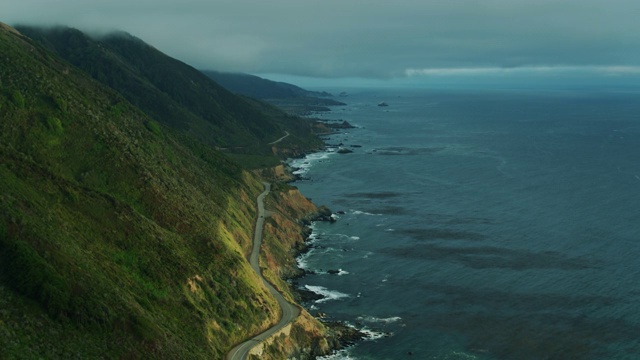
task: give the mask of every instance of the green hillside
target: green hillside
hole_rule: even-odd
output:
[[[202,127],[220,132],[215,141],[223,144],[223,131],[240,120],[223,111],[202,123],[174,124],[169,128],[132,105],[125,97],[99,83],[33,41],[0,24],[0,358],[17,359],[50,358],[166,358],[220,358],[236,342],[276,320],[277,307],[243,258],[250,246],[256,195],[261,191],[261,183],[222,154],[176,130],[184,126],[190,134]],[[148,90],[151,74],[143,77],[135,58],[123,58],[114,51],[107,51],[108,56],[95,58],[130,63],[114,69],[133,75],[133,81],[123,76],[122,82]],[[280,126],[250,122],[235,133],[235,141],[280,135]],[[184,85],[194,75],[189,73],[175,83]],[[149,70],[161,79],[160,66]],[[145,45],[131,39],[134,49]],[[227,105],[222,94],[219,106]],[[184,103],[191,101],[185,93]],[[157,54],[159,60],[170,61]],[[171,110],[184,111],[177,106]]]
[[[77,30],[63,27],[49,29],[19,26],[18,30],[89,74],[95,79],[119,92],[130,102],[158,121],[211,145],[223,148],[232,153],[270,155],[273,149],[268,145],[288,132],[293,135],[281,147],[291,146],[308,150],[316,147],[320,144],[311,131],[310,120],[290,116],[281,111],[270,110],[265,114],[266,104],[239,97],[228,91],[194,68],[166,55],[139,39],[125,33],[115,33],[99,38],[92,38]]]

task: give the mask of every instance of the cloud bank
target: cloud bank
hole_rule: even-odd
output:
[[[387,1],[373,0],[272,0],[268,1],[226,0],[23,0],[3,4],[1,21],[13,24],[67,25],[91,31],[125,30],[162,50],[198,68],[255,73],[271,73],[328,78],[353,77],[380,79],[413,76],[479,75],[492,73],[509,74],[520,72],[592,71],[615,74],[637,74],[640,63],[640,21],[640,2],[636,0],[472,0],[447,1],[437,0],[420,2],[412,0]]]

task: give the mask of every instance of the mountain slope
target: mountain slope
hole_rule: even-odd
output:
[[[125,33],[117,33],[94,39],[77,30],[63,27],[48,29],[21,26],[17,29],[76,66],[90,74],[93,78],[119,92],[133,104],[158,121],[195,137],[205,143],[228,149],[233,152],[267,154],[270,150],[269,143],[281,137],[287,131],[294,136],[288,141],[299,147],[311,148],[320,145],[313,135],[309,120],[287,116],[282,112],[272,112],[268,116],[263,113],[264,104],[248,101],[231,93],[197,70],[162,53],[139,39]]]
[[[259,99],[277,99],[303,97],[324,97],[331,95],[327,93],[309,91],[288,83],[272,81],[254,75],[239,73],[229,73],[214,71],[201,71],[206,75],[211,78],[219,84],[232,92],[241,94]]]
[[[294,114],[307,114],[319,111],[328,111],[327,106],[337,106],[345,104],[331,98],[331,94],[324,92],[309,91],[288,83],[272,81],[253,75],[238,73],[228,73],[213,71],[203,71],[203,73],[227,89],[235,93],[255,98],[264,100]]]
[[[153,120],[115,92],[93,80],[30,39],[3,25],[0,29],[0,221],[0,358],[221,358],[232,345],[276,320],[277,307],[244,259],[250,245],[256,197],[262,184],[220,153],[189,140]]]

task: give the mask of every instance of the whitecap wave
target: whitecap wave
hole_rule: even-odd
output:
[[[301,255],[296,258],[297,267],[303,270],[309,270],[309,267],[308,260],[313,250],[314,249],[310,249],[310,250]]]
[[[321,286],[305,285],[306,289],[315,293],[319,295],[323,296],[323,298],[315,301],[315,303],[321,303],[332,300],[337,300],[349,297],[349,295],[335,290],[330,290],[326,288]]]
[[[312,231],[308,237],[307,237],[306,241],[308,242],[312,242],[318,239],[320,235],[315,229],[313,224],[311,227],[310,227]]]
[[[346,239],[354,241],[359,240],[360,240],[360,237],[358,236],[354,236],[345,234],[341,234],[338,233],[334,234],[328,235],[328,237],[332,237],[334,240],[341,239]]]
[[[376,214],[363,211],[359,210],[351,210],[352,214],[357,215],[377,216],[381,216],[383,214]]]
[[[366,335],[365,340],[375,340],[391,335],[388,333],[386,333],[372,330],[365,327],[359,330],[359,331],[365,334]]]
[[[310,154],[300,159],[294,159],[289,162],[290,166],[296,169],[292,173],[296,175],[302,176],[306,174],[313,165],[319,161],[329,158],[331,155],[336,153],[336,150],[332,148],[328,148],[326,151],[315,153]]]
[[[342,250],[331,247],[316,246],[318,247],[313,247],[304,253],[300,255],[296,259],[297,267],[301,269],[314,272],[321,269],[316,268],[312,268],[309,264],[309,258],[316,256],[321,256],[332,253],[339,252],[336,256],[341,257]]]
[[[340,350],[330,355],[318,357],[315,359],[322,360],[355,360],[356,358],[351,356],[348,352],[348,350]]]
[[[472,354],[460,351],[452,351],[448,357],[449,358],[464,360],[468,359],[469,360],[474,360],[478,359],[478,357]]]
[[[358,317],[358,320],[367,322],[372,323],[381,323],[388,324],[397,322],[401,320],[402,320],[402,318],[397,316],[393,317],[383,318],[379,318],[372,316],[360,316],[362,317]]]
[[[345,270],[341,269],[338,269],[339,271],[337,275],[340,276],[349,274],[349,272]]]
[[[310,270],[309,268],[308,259],[316,252],[316,248],[312,247],[311,248],[296,258],[297,267],[304,270]],[[307,245],[312,245],[318,242],[319,238],[321,234],[316,229],[315,223],[313,223],[309,226],[312,231],[306,240]]]

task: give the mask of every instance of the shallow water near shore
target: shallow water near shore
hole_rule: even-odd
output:
[[[314,273],[299,279],[299,284],[325,297],[307,305],[313,315],[318,312],[372,331],[372,339],[360,343],[331,359],[636,359],[640,357],[640,229],[640,95],[631,93],[527,92],[477,92],[386,89],[350,92],[346,107],[336,107],[323,118],[346,120],[359,127],[331,136],[327,142],[354,150],[353,154],[337,154],[336,148],[292,162],[308,180],[295,182],[305,196],[336,211],[343,211],[336,223],[315,223],[311,242],[314,248],[299,259],[299,265]],[[389,107],[376,106],[383,100]]]

